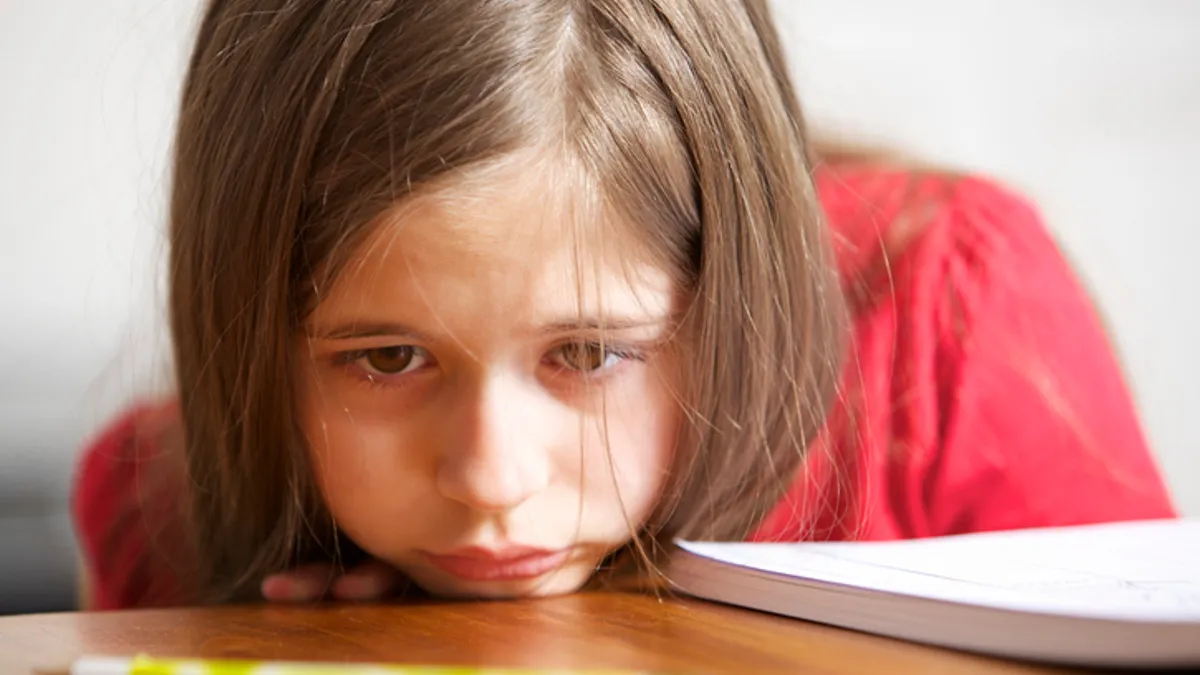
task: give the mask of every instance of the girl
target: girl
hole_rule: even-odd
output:
[[[137,406],[94,439],[81,458],[74,503],[92,608],[318,596],[331,584],[337,597],[376,597],[402,577],[435,594],[478,598],[555,594],[643,575],[671,539],[883,539],[1174,515],[1097,317],[1031,208],[990,183],[819,153],[809,139],[765,0],[210,0],[185,80],[175,151],[170,217],[170,314],[177,391],[167,402]]]

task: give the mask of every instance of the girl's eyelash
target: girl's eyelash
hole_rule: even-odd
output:
[[[644,362],[648,360],[650,349],[624,344],[603,342],[599,340],[577,340],[562,343],[551,349],[550,354],[560,353],[564,348],[575,346],[589,349],[602,350],[606,357],[617,357],[620,361],[612,366],[599,368],[591,371],[571,368],[560,363],[554,364],[559,368],[572,371],[580,378],[593,381],[602,380],[624,362]],[[335,366],[345,369],[354,368],[354,379],[368,387],[391,387],[402,386],[403,377],[392,377],[372,373],[358,365],[360,361],[383,349],[391,347],[374,347],[344,351],[333,355],[332,361]]]
[[[645,361],[648,357],[647,350],[630,346],[606,343],[602,345],[600,341],[582,341],[577,343],[565,343],[554,349],[558,349],[573,344],[581,344],[591,348],[603,348],[606,353],[618,356],[624,359],[639,361]],[[370,355],[376,348],[371,349],[363,349],[341,352],[334,356],[335,362],[342,365],[351,364]]]
[[[334,356],[334,360],[335,364],[345,366],[352,365],[364,358],[368,357],[376,349],[358,349],[339,353]]]
[[[352,350],[336,353],[332,359],[333,365],[351,374],[358,383],[370,387],[382,387],[391,388],[403,386],[407,380],[406,376],[423,370],[423,366],[411,372],[398,372],[394,374],[376,373],[359,364],[363,360],[384,351],[399,349],[411,349],[410,358],[421,358],[433,360],[426,350],[408,345],[393,345]]]
[[[369,350],[354,350],[352,351],[338,352],[333,357],[334,363],[338,365],[348,365],[353,363],[366,356]]]
[[[605,345],[605,352],[618,356],[623,359],[635,361],[644,362],[647,358],[647,354],[643,351],[638,349],[625,347],[614,347]]]
[[[562,354],[563,350],[574,347],[600,351],[606,360],[609,356],[618,358],[619,362],[609,367],[601,367],[591,370],[579,368],[573,368],[569,365],[561,363],[554,364],[565,370],[572,371],[582,378],[594,380],[599,380],[605,377],[615,368],[628,361],[645,362],[649,356],[647,350],[625,344],[604,342],[597,340],[576,340],[563,343],[551,350],[550,354]]]
[[[639,360],[644,360],[646,357],[644,351],[625,345],[618,345],[610,343],[602,343],[598,341],[588,341],[580,343],[590,348],[601,349],[607,354],[615,355],[624,358]]]

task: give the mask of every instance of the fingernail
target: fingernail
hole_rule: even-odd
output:
[[[263,581],[261,588],[263,596],[267,599],[275,601],[308,601],[317,598],[321,595],[323,586],[317,580],[302,578],[282,574],[268,577]]]
[[[336,596],[348,600],[362,600],[378,598],[386,589],[386,584],[376,577],[368,576],[361,577],[345,576],[336,582],[334,591]]]
[[[262,583],[261,588],[261,592],[265,599],[280,600],[291,597],[293,590],[290,583],[286,577],[279,575],[273,575],[265,578]]]
[[[294,579],[289,585],[290,589],[289,598],[295,601],[305,601],[318,599],[323,595],[326,585],[321,580],[309,578]]]

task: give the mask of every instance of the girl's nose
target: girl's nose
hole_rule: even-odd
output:
[[[455,403],[458,410],[448,417],[448,423],[455,425],[446,435],[447,442],[440,455],[437,470],[437,487],[443,496],[464,504],[477,511],[494,513],[512,510],[549,486],[554,448],[552,412],[547,410],[548,404],[532,387],[521,382],[497,376],[481,383]]]

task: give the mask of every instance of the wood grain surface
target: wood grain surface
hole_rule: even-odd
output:
[[[538,600],[469,603],[426,602],[376,605],[257,606],[53,614],[0,617],[0,674],[61,670],[81,654],[97,655],[217,658],[387,662],[411,664],[563,668],[613,668],[682,674],[811,673],[1046,673],[1063,671],[957,653],[704,602],[633,594],[593,593]]]

